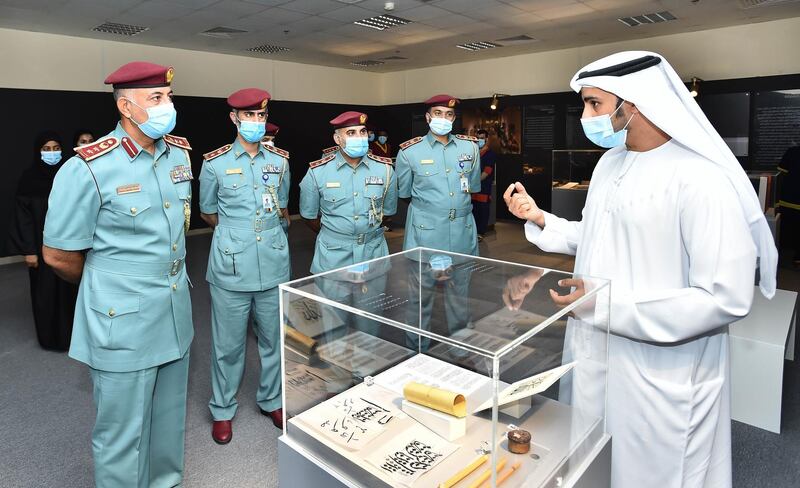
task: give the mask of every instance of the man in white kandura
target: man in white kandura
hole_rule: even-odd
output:
[[[777,251],[752,186],[733,154],[710,124],[674,70],[660,55],[646,52],[622,52],[591,63],[572,77],[571,86],[584,100],[583,127],[588,138],[608,149],[595,168],[581,222],[571,222],[540,210],[521,184],[510,185],[503,198],[513,214],[528,221],[525,225],[526,238],[544,251],[576,254],[575,273],[612,279],[611,294],[607,427],[613,438],[612,486],[619,488],[731,487],[731,470],[728,325],[750,312],[757,255],[760,259],[760,289],[769,299],[774,295]],[[584,292],[581,280],[563,280],[573,287],[569,296],[552,295],[559,304],[571,303]]]

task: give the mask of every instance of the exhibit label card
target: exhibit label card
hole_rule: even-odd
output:
[[[381,445],[367,458],[367,462],[376,467],[398,484],[405,486],[410,486],[420,477],[429,472],[438,464],[451,454],[457,450],[458,446],[446,441],[420,424],[416,423],[388,442]]]
[[[375,377],[376,383],[402,396],[405,385],[410,382],[415,382],[462,394],[467,397],[490,382],[489,378],[443,361],[423,354],[419,354],[382,373]]]
[[[351,451],[358,451],[386,430],[387,425],[398,416],[398,411],[392,408],[390,404],[383,405],[374,399],[368,400],[357,395],[344,394],[333,398],[317,406],[303,414],[305,421],[310,423],[327,438],[339,445]]]
[[[521,380],[510,385],[501,391],[498,397],[498,407],[545,391],[557,381],[565,374],[572,369],[576,362],[572,362],[522,380]],[[475,409],[475,413],[492,408],[493,402],[491,398]]]

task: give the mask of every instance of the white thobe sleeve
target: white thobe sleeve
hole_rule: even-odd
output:
[[[612,332],[634,339],[664,343],[672,343],[690,339],[734,322],[748,313],[752,303],[756,262],[756,249],[734,190],[724,177],[697,179],[703,182],[681,188],[679,229],[688,260],[686,282],[688,286],[680,288],[617,290],[611,285],[611,328]],[[651,270],[656,273],[660,267],[670,263],[658,263],[659,252],[655,245]]]
[[[533,222],[528,221],[525,225],[525,231],[526,239],[544,251],[549,252],[575,255],[578,247],[581,233],[581,222],[569,221],[544,211],[545,227],[541,228]]]

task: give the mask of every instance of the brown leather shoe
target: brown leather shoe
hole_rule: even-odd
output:
[[[280,428],[278,429],[283,429],[283,414],[282,407],[278,409],[270,412],[260,409],[261,414],[270,417],[275,427]]]
[[[222,445],[226,444],[230,442],[232,438],[232,424],[231,420],[225,420],[223,421],[213,421],[212,430],[212,439],[218,444]]]

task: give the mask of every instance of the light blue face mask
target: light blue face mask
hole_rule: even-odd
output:
[[[478,139],[477,143],[479,148],[483,148],[485,145],[486,144],[486,140],[484,139]]]
[[[432,132],[437,135],[442,136],[449,134],[452,130],[453,122],[448,119],[439,117],[435,117],[430,120],[429,126]]]
[[[173,130],[176,124],[177,113],[172,103],[164,103],[145,109],[149,118],[144,122],[140,124],[136,122],[131,118],[130,120],[148,137],[155,140],[159,139]],[[133,100],[128,99],[134,105],[142,109]]]
[[[265,134],[266,130],[266,122],[248,121],[243,121],[239,119],[239,123],[238,129],[239,133],[244,139],[250,143],[255,143],[260,141]]]
[[[49,165],[56,165],[61,159],[62,153],[59,149],[58,151],[41,151],[41,158],[43,162]]]
[[[370,133],[368,136],[368,140],[369,142],[373,142],[375,138],[375,134],[374,133]]]
[[[387,136],[379,136],[378,138],[378,142],[381,144],[385,144],[387,141]]]
[[[352,158],[359,158],[364,156],[367,154],[369,145],[368,138],[366,137],[348,137],[346,140],[345,146],[343,149],[346,154]]]
[[[613,126],[611,118],[622,106],[621,103],[613,113],[607,114],[581,119],[581,123],[586,136],[590,141],[599,146],[605,148],[613,148],[625,144],[627,136],[627,127],[635,114],[632,115],[621,130],[615,132]]]

